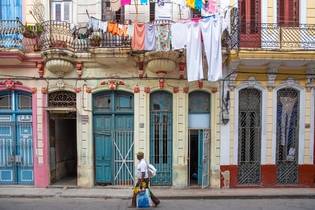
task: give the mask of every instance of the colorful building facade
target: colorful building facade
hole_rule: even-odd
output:
[[[225,82],[225,105],[223,117],[227,123],[221,126],[221,171],[229,170],[231,187],[244,187],[248,186],[261,187],[274,187],[293,186],[310,187],[314,186],[314,91],[313,87],[314,65],[314,3],[310,1],[238,1],[240,21],[240,50],[235,54],[231,54],[229,65],[226,72],[227,78]]]
[[[221,188],[225,180],[221,173],[228,172],[229,187],[256,186],[277,186],[278,182],[287,185],[314,186],[314,99],[312,75],[314,42],[311,11],[314,5],[300,1],[299,25],[304,19],[307,27],[287,25],[271,28],[258,23],[277,23],[275,1],[255,1],[257,16],[251,18],[250,5],[253,1],[218,1],[220,8],[231,8],[231,29],[223,42],[224,78],[217,82],[200,81],[188,82],[186,78],[185,52],[180,51],[158,52],[132,52],[130,40],[104,33],[98,47],[92,46],[90,37],[78,36],[87,32],[85,26],[91,16],[101,19],[115,18],[119,21],[134,20],[134,4],[117,12],[110,13],[106,1],[91,3],[81,1],[19,1],[1,0],[1,9],[0,72],[1,79],[0,88],[0,184],[30,184],[40,188],[52,185],[74,185],[82,187],[92,187],[96,185],[129,185],[133,183],[137,151],[144,151],[145,158],[158,168],[158,173],[151,183],[155,185],[179,187],[195,186]],[[139,19],[145,22],[150,21],[155,13],[147,6],[139,6]],[[170,15],[174,21],[189,15],[189,11],[178,12],[176,7]],[[31,24],[38,37],[26,33],[22,24]],[[284,112],[281,100],[292,101],[289,111]],[[42,16],[29,14],[35,7],[44,12]],[[289,39],[293,33],[304,41]],[[35,24],[39,18],[45,19],[39,26]],[[13,9],[11,5],[15,5],[14,13],[7,13]],[[288,172],[290,178],[283,178]],[[241,19],[236,18],[240,14]]]

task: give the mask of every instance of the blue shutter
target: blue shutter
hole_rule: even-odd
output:
[[[22,17],[22,0],[0,0],[0,20],[14,20],[18,17],[21,21]]]

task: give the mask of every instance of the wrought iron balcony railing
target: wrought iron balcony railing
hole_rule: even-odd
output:
[[[23,37],[21,33],[22,33],[22,26],[19,21],[15,20],[1,20],[0,23],[0,48],[15,48],[19,49],[23,48],[22,41]]]
[[[250,24],[244,23],[240,23],[240,48],[255,48],[267,50],[315,50],[315,25],[307,24],[287,24],[279,27],[279,24],[259,23]]]

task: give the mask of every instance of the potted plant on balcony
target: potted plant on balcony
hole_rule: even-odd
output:
[[[94,34],[90,39],[90,45],[94,47],[99,47],[101,43],[101,37],[98,35]]]
[[[38,23],[34,24],[36,25],[26,25],[24,26],[23,35],[26,39],[27,38],[33,39],[40,36],[43,32],[44,30],[42,25]]]

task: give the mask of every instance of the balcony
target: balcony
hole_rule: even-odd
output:
[[[290,51],[295,50],[308,51],[315,50],[315,25],[307,24],[288,24],[283,26],[279,26],[279,24],[266,23],[252,24],[240,23],[240,48],[246,48],[268,50],[273,50]]]

